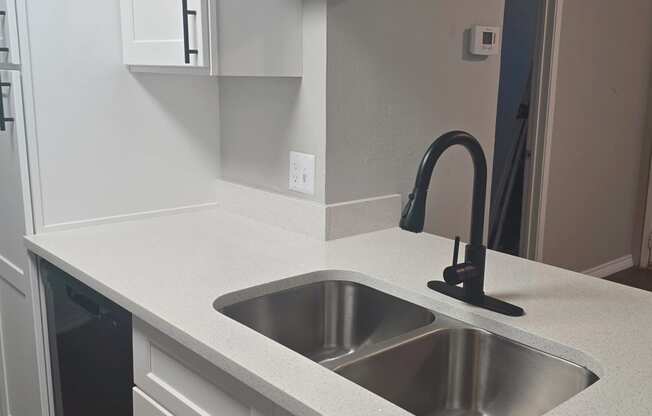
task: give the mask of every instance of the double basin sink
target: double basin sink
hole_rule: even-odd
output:
[[[445,316],[364,285],[347,280],[320,280],[269,293],[256,287],[239,293],[234,299],[220,298],[214,304],[219,312],[318,363],[417,416],[539,416],[551,410],[596,382],[599,378],[586,368]]]

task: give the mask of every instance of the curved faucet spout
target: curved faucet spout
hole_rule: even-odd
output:
[[[427,194],[435,166],[443,153],[453,145],[461,145],[470,153],[474,168],[474,177],[471,228],[471,243],[466,246],[464,263],[458,263],[459,245],[459,236],[455,242],[452,266],[445,268],[443,273],[444,281],[432,281],[427,284],[429,288],[443,294],[480,307],[511,316],[521,316],[526,312],[519,307],[488,296],[484,292],[484,280],[486,257],[486,248],[483,244],[483,234],[486,196],[487,164],[483,150],[479,142],[470,134],[460,131],[453,131],[442,136],[431,145],[424,156],[417,175],[414,191],[410,194],[408,202],[404,209],[400,224],[401,228],[418,233],[423,232]]]
[[[466,132],[460,131],[452,131],[438,138],[427,150],[420,165],[416,180],[415,187],[403,212],[400,227],[406,230],[419,233],[423,231],[427,194],[434,169],[441,156],[446,150],[455,145],[461,145],[470,153],[474,168],[473,196],[471,226],[471,245],[483,245],[483,239],[486,195],[487,167],[486,157],[478,140]]]

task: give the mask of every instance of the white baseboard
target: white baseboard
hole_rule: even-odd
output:
[[[216,183],[218,206],[224,210],[290,231],[300,233],[319,240],[325,241],[396,227],[400,217],[401,198],[398,194],[328,205],[250,187],[221,180]]]
[[[621,258],[613,260],[602,265],[600,265],[585,271],[582,273],[592,276],[600,278],[605,278],[616,273],[632,268],[634,266],[633,255],[628,255]]]
[[[165,209],[149,211],[139,212],[129,214],[98,218],[64,223],[47,224],[42,227],[42,233],[60,231],[78,228],[125,221],[175,214],[215,208],[217,204],[216,202]]]

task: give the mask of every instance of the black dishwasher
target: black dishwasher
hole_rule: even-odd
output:
[[[132,323],[130,313],[46,261],[40,260],[40,271],[45,287],[53,393],[56,416],[132,416],[133,359],[132,342]]]

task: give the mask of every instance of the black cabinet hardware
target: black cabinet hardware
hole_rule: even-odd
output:
[[[182,0],[182,15],[183,25],[184,47],[184,55],[185,63],[190,65],[190,55],[198,55],[198,49],[190,49],[189,26],[188,16],[196,16],[197,12],[194,10],[188,10],[188,0]]]
[[[6,117],[5,114],[4,99],[2,95],[2,88],[11,86],[11,83],[6,82],[2,82],[0,79],[0,131],[6,131],[6,123],[10,122],[14,122],[14,118],[10,117]]]

